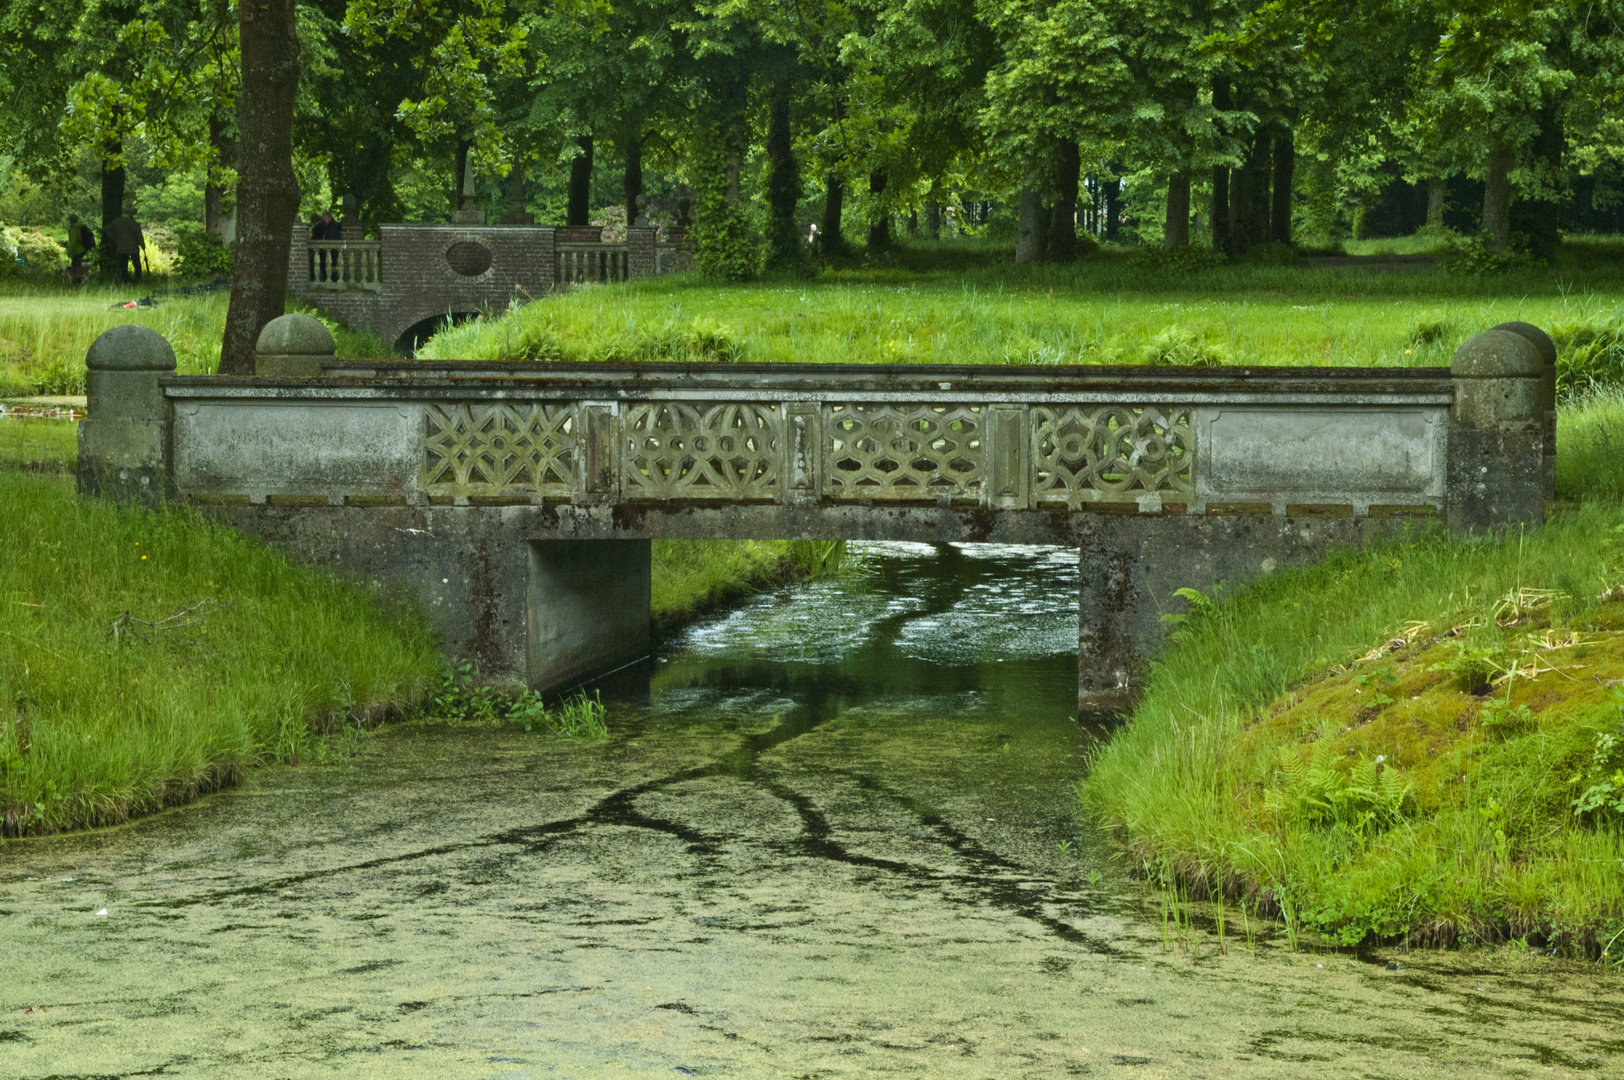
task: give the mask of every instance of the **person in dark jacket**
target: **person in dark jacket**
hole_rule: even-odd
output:
[[[144,235],[127,205],[120,216],[112,220],[107,227],[107,236],[113,247],[114,260],[119,268],[121,281],[129,282],[132,263],[134,270],[134,282],[138,284],[142,282],[143,270],[142,263],[145,244]]]
[[[328,265],[329,249],[324,242],[342,241],[342,224],[335,220],[330,211],[324,211],[312,224],[310,237],[317,249],[319,264],[319,276],[315,280],[324,281],[328,280]],[[333,256],[333,274],[336,279],[338,269],[336,252]]]

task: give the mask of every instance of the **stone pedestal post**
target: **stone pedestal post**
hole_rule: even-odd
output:
[[[528,683],[537,690],[566,686],[640,660],[649,654],[651,639],[651,541],[645,540],[561,541],[532,541],[529,546],[528,603]]]
[[[1544,499],[1555,500],[1556,418],[1556,349],[1553,341],[1543,330],[1527,322],[1514,321],[1498,325],[1492,329],[1514,333],[1532,343],[1538,351],[1544,364],[1542,383],[1544,434]]]
[[[657,229],[649,226],[629,226],[627,232],[628,262],[628,280],[636,280],[653,277],[657,274],[656,257]]]
[[[158,380],[175,372],[176,358],[170,344],[157,332],[137,324],[115,327],[98,337],[87,352],[87,417],[78,428],[78,486],[80,493],[154,507],[174,494],[169,458],[173,417]]]
[[[1496,328],[1477,335],[1459,347],[1450,366],[1457,395],[1450,419],[1447,483],[1448,525],[1457,535],[1521,525],[1537,526],[1543,523],[1546,491],[1547,411],[1547,365],[1535,344],[1522,334]]]
[[[256,376],[270,378],[314,378],[323,376],[323,363],[332,361],[336,354],[336,343],[330,331],[319,320],[307,315],[294,313],[280,316],[268,322],[257,339],[254,363]]]

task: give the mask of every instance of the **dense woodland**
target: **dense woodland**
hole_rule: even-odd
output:
[[[1018,261],[1072,261],[1090,236],[1266,258],[1277,245],[1434,229],[1476,235],[1487,252],[1548,249],[1565,230],[1616,231],[1624,214],[1623,2],[1351,0],[1057,0],[718,0],[250,0],[241,10],[229,0],[4,0],[0,54],[0,217],[55,224],[70,208],[105,224],[139,186],[144,206],[197,210],[194,243],[228,235],[238,183],[288,183],[245,167],[244,146],[288,137],[257,130],[276,109],[241,109],[244,62],[293,97],[292,166],[302,215],[332,206],[354,221],[446,220],[470,156],[488,214],[575,225],[647,215],[658,225],[690,225],[702,268],[732,279],[865,245],[883,248],[900,228],[931,237],[989,230],[1015,240]]]

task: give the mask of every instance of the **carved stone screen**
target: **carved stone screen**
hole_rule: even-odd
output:
[[[1035,407],[1031,410],[1035,501],[1060,502],[1074,506],[1089,502],[1131,502],[1151,494],[1187,495],[1193,492],[1192,474],[1194,441],[1189,409],[1149,406]]]
[[[492,494],[518,489],[548,495],[565,495],[575,489],[576,432],[574,406],[567,404],[462,404],[425,406],[422,446],[422,484],[424,491],[452,494]]]
[[[843,404],[826,406],[825,420],[827,447],[826,485],[833,498],[963,502],[979,500],[986,473],[984,438],[985,408],[979,405],[923,406],[878,404]]]
[[[623,420],[625,437],[621,483],[622,495],[629,499],[678,499],[777,500],[781,488],[780,467],[783,450],[783,428],[777,403],[724,403],[655,402],[627,407]]]

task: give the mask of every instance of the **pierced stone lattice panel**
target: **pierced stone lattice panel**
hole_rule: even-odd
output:
[[[695,499],[774,500],[780,495],[783,424],[777,404],[654,402],[626,406],[623,420],[622,496],[629,499]]]
[[[425,491],[464,494],[491,494],[520,488],[546,495],[567,495],[574,491],[577,442],[575,408],[568,404],[488,404],[426,405],[422,444],[423,458],[422,484]]]
[[[1062,502],[1074,506],[1089,502],[1132,502],[1151,494],[1187,495],[1193,492],[1194,437],[1188,408],[1106,406],[1097,408],[1063,408],[1035,407],[1031,410],[1034,479],[1033,494],[1037,502]]]
[[[830,497],[848,499],[979,501],[986,477],[985,428],[987,414],[983,406],[898,406],[893,405],[830,405],[825,412],[826,447],[825,482]]]

